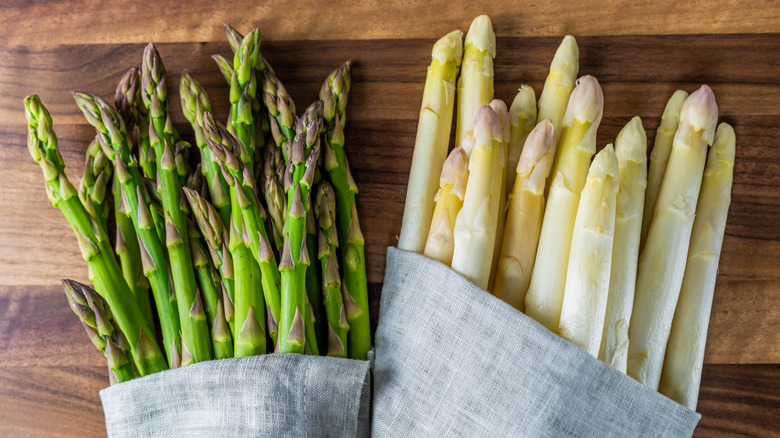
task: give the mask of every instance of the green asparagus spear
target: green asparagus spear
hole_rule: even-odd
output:
[[[299,121],[294,140],[288,144],[285,184],[287,199],[287,216],[284,233],[284,244],[279,267],[281,272],[282,286],[282,314],[280,324],[279,351],[284,352],[302,353],[305,349],[305,337],[306,329],[304,320],[309,314],[306,308],[306,270],[310,263],[306,242],[306,230],[307,214],[310,204],[309,192],[312,187],[317,160],[319,155],[323,105],[321,101],[317,101],[309,107]],[[311,350],[316,343],[309,342]]]
[[[140,242],[141,258],[144,274],[149,280],[154,297],[167,357],[172,358],[173,350],[180,348],[179,321],[176,311],[176,301],[169,279],[169,267],[164,248],[154,224],[149,195],[142,181],[135,158],[131,156],[124,123],[114,108],[100,97],[86,93],[74,93],[76,102],[90,124],[97,129],[101,145],[106,153],[115,163],[115,175],[122,187],[121,201],[128,209]],[[109,299],[109,304],[114,308]]]
[[[344,137],[343,130],[346,121],[345,114],[348,93],[351,85],[350,64],[345,65],[331,73],[320,90],[320,97],[325,103],[325,111],[326,137],[323,143],[324,165],[328,173],[336,195],[338,237],[340,242],[339,248],[341,256],[344,279],[342,286],[346,291],[343,295],[347,319],[350,324],[348,353],[351,358],[365,360],[371,347],[370,328],[364,246],[365,242],[359,224],[355,200],[358,190],[350,171],[344,151]]]
[[[67,296],[70,307],[79,318],[88,335],[95,346],[106,355],[111,381],[122,382],[130,380],[135,376],[130,347],[125,337],[119,328],[114,325],[114,321],[110,314],[108,305],[104,299],[88,286],[75,281],[66,279],[61,281]]]
[[[265,71],[263,78],[263,102],[269,118],[270,130],[273,139],[275,143],[281,150],[284,161],[288,163],[289,159],[288,153],[289,145],[295,135],[294,122],[295,106],[285,87],[271,71]]]
[[[271,141],[266,146],[263,163],[263,175],[261,180],[263,183],[263,188],[262,192],[269,213],[268,218],[268,225],[276,253],[281,252],[284,240],[283,235],[284,222],[286,209],[286,201],[284,195],[284,189],[282,185],[281,176],[284,172],[284,165],[281,150],[275,143]]]
[[[171,275],[178,304],[178,309],[182,333],[182,364],[186,364],[185,355],[190,354],[194,363],[212,359],[212,348],[209,330],[200,293],[197,288],[190,249],[185,212],[181,208],[181,176],[172,149],[176,136],[168,112],[167,89],[167,75],[160,56],[153,44],[149,44],[144,51],[144,60],[141,70],[142,84],[141,95],[150,117],[149,137],[151,145],[157,157],[158,183],[161,195],[166,227],[166,244],[170,261]]]
[[[42,168],[47,185],[47,194],[52,204],[60,209],[76,235],[81,249],[83,258],[87,261],[94,276],[97,288],[114,311],[114,317],[128,340],[140,374],[145,375],[167,368],[161,352],[153,337],[153,332],[125,281],[115,258],[105,231],[87,212],[77,195],[77,191],[69,181],[64,171],[65,166],[58,149],[57,139],[52,127],[52,121],[50,115],[37,96],[31,95],[25,99],[25,112],[29,128],[28,147],[31,155]]]
[[[316,193],[316,205],[314,209],[316,213],[319,230],[318,235],[319,250],[318,255],[323,275],[323,300],[325,312],[327,319],[327,355],[337,357],[347,357],[347,336],[349,329],[342,298],[341,278],[339,274],[338,257],[338,235],[336,225],[336,199],[332,186],[326,181],[322,181],[318,187]]]

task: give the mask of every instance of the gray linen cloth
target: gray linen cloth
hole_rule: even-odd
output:
[[[700,415],[655,392],[599,361],[478,287],[445,265],[420,255],[389,247],[375,345],[372,433],[375,437],[421,437],[436,436],[459,437],[684,437],[691,437]]]
[[[370,377],[370,362],[293,354],[273,354],[261,356],[210,361],[158,373],[109,387],[100,392],[109,437],[357,437],[369,436],[369,419],[371,390]]]

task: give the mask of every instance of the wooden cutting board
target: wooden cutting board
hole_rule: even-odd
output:
[[[0,5],[0,209],[0,436],[100,436],[105,434],[98,391],[107,385],[104,359],[94,349],[68,307],[58,280],[66,276],[86,281],[86,269],[67,223],[46,198],[41,171],[28,154],[22,98],[37,92],[51,111],[70,178],[77,180],[82,174],[85,148],[94,134],[74,104],[70,92],[84,90],[110,97],[123,71],[140,61],[145,42],[156,42],[169,72],[171,105],[178,130],[189,136],[189,127],[179,111],[178,76],[186,69],[208,89],[217,117],[227,117],[227,87],[209,55],[230,53],[220,24],[227,20],[244,32],[257,25],[263,32],[262,50],[301,109],[315,99],[324,75],[349,58],[354,64],[346,134],[349,160],[360,190],[359,213],[366,243],[372,317],[375,326],[387,247],[397,242],[426,68],[434,39],[457,27],[465,31],[473,17],[484,12],[492,16],[498,37],[495,66],[496,96],[510,102],[521,83],[533,86],[538,96],[556,47],[564,33],[575,34],[580,46],[581,73],[597,76],[605,92],[605,111],[598,137],[600,147],[612,141],[631,116],[641,116],[651,144],[666,101],[677,87],[692,91],[704,82],[712,86],[720,106],[721,120],[733,124],[738,138],[733,194],[713,308],[698,411],[703,415],[695,436],[780,436],[780,192],[780,35],[764,33],[780,31],[780,8],[767,1],[746,5],[737,2],[695,1],[681,3],[595,2],[470,2],[465,8],[445,2],[305,2],[297,4],[275,0],[260,5],[247,1],[230,3],[141,1],[136,3],[71,1],[52,4],[14,0]]]

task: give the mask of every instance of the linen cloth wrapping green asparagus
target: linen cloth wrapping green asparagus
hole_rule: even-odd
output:
[[[408,436],[413,437],[441,436],[454,437],[691,437],[700,415],[653,391],[596,359],[475,285],[445,265],[415,253],[389,247],[375,343],[372,437]]]
[[[307,356],[295,354],[271,354],[260,356],[202,362],[177,369],[165,371],[112,386],[100,391],[109,437],[295,437],[369,437],[370,381],[370,362],[336,358]]]

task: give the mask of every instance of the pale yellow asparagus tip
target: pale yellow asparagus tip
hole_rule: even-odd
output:
[[[690,137],[693,131],[702,131],[702,137],[710,146],[713,142],[718,115],[718,108],[713,91],[708,85],[702,85],[700,88],[690,95],[683,104],[681,111],[681,116],[680,127],[675,137],[681,136]]]
[[[554,128],[550,120],[546,119],[538,124],[528,135],[516,168],[516,177],[510,199],[493,292],[499,298],[521,311],[525,309],[524,302],[534,262],[544,208],[544,194],[545,182],[553,162]]]
[[[546,176],[549,172],[552,164],[552,157],[549,155],[553,148],[554,142],[554,128],[550,119],[545,119],[538,124],[529,134],[525,143],[524,149],[516,167],[517,178],[523,179],[523,187],[531,191],[536,194],[541,194],[543,189]],[[545,177],[539,179],[539,174],[544,174]]]
[[[604,99],[602,90],[596,78],[590,75],[581,77],[576,81],[576,85],[571,94],[568,106],[563,121],[563,126],[573,126],[575,120],[583,124],[590,124],[601,120],[603,112]]]
[[[517,127],[520,132],[524,131],[529,132],[533,129],[536,123],[537,110],[536,107],[536,96],[533,88],[527,85],[521,85],[510,107],[510,119],[512,127]]]
[[[460,147],[455,147],[443,164],[440,180],[440,188],[435,200],[435,207],[428,237],[423,255],[441,262],[449,266],[451,264],[454,247],[453,231],[456,218],[462,206],[468,178],[468,157]]]
[[[495,58],[496,54],[496,39],[491,20],[487,15],[482,15],[475,18],[472,22],[466,35],[465,46],[472,45],[481,51],[490,53],[492,58]]]
[[[457,66],[461,64],[463,53],[463,33],[459,30],[455,30],[441,38],[434,44],[432,51],[432,59],[437,60],[440,64],[453,63]]]
[[[499,116],[490,105],[483,105],[476,114],[474,121],[474,131],[475,143],[478,145],[492,145],[494,140],[503,140],[503,127]]]
[[[575,76],[579,70],[579,49],[575,37],[571,35],[566,35],[563,39],[557,50],[551,63],[551,71],[561,72],[570,75]]]

